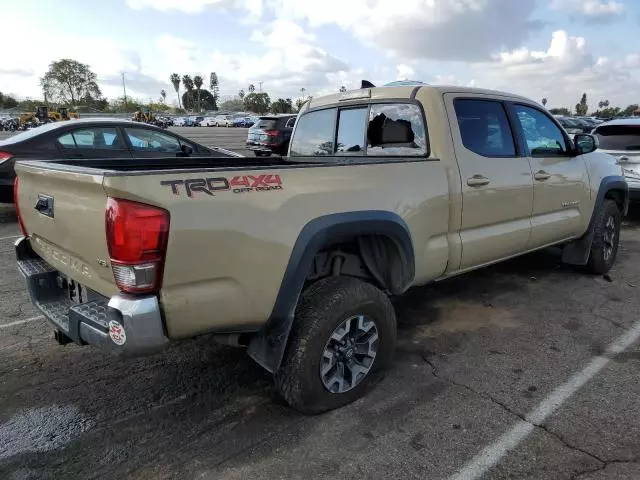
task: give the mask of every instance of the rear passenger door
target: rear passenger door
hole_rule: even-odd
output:
[[[131,154],[124,141],[121,132],[117,126],[98,127],[91,127],[79,128],[67,131],[57,138],[56,142],[63,158],[131,158]]]
[[[461,177],[463,211],[460,235],[462,246],[461,270],[478,266],[514,255],[526,249],[531,231],[531,215],[533,203],[533,181],[529,159],[519,148],[513,134],[514,128],[507,112],[507,105],[500,99],[489,99],[485,97],[471,96],[456,98],[455,94],[445,94],[445,101],[451,123],[454,148]]]
[[[534,198],[532,216],[532,232],[529,248],[535,248],[562,241],[583,234],[587,227],[590,217],[591,196],[586,165],[582,156],[575,154],[570,146],[571,141],[547,113],[531,105],[513,104],[513,109],[532,168],[534,183]]]

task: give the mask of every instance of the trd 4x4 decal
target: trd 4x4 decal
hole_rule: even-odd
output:
[[[180,180],[169,180],[160,182],[161,185],[170,187],[173,195],[179,195],[182,189],[190,199],[196,194],[200,193],[213,196],[215,192],[231,191],[234,193],[243,193],[258,192],[276,190],[282,190],[282,181],[279,175],[267,174],[254,176],[250,175],[242,176],[235,176],[229,179],[225,177],[197,178]]]

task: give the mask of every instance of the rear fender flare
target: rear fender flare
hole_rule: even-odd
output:
[[[272,373],[278,369],[284,355],[295,313],[296,306],[306,279],[310,272],[315,255],[325,246],[363,235],[379,235],[388,237],[393,240],[407,266],[409,285],[415,276],[415,256],[409,228],[403,219],[397,214],[386,211],[360,211],[327,215],[315,219],[306,224],[300,233],[292,251],[270,318],[262,329],[254,337],[249,344],[248,353],[256,362]]]

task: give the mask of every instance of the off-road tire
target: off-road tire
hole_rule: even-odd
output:
[[[590,254],[586,268],[589,273],[598,274],[605,274],[611,269],[615,262],[619,246],[620,230],[622,215],[617,205],[613,200],[605,199],[594,216],[594,234]],[[608,223],[610,218],[612,218],[615,226],[615,235],[613,244],[613,248],[608,258],[605,258],[606,247],[605,238]]]
[[[305,414],[316,414],[341,407],[355,401],[369,391],[379,377],[379,373],[392,361],[395,350],[397,328],[394,309],[388,297],[380,290],[372,285],[357,279],[346,277],[331,277],[319,281],[312,285],[303,293],[297,307],[287,350],[281,366],[274,376],[276,388],[289,405]],[[332,393],[325,388],[320,373],[320,365],[325,347],[334,330],[346,319],[358,315],[365,315],[374,322],[377,329],[379,343],[377,353],[371,368],[364,378],[350,390],[340,393]]]

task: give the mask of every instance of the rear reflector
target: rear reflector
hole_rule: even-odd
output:
[[[169,214],[166,210],[153,206],[125,200],[109,198],[107,202],[106,213],[106,230],[108,246],[115,282],[122,291],[130,293],[148,293],[157,291],[160,287],[168,238],[169,226]]]
[[[14,204],[18,221],[18,225],[21,232],[24,237],[29,236],[23,222],[18,201],[19,197],[19,180],[17,176],[14,181],[13,196]]]

